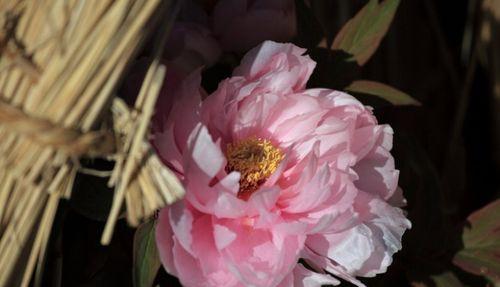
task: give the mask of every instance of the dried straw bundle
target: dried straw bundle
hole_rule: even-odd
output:
[[[157,0],[0,0],[0,54],[0,203],[0,286],[27,286],[36,267],[35,284],[39,285],[45,250],[60,197],[68,199],[78,167],[78,156],[109,156],[117,161],[109,183],[116,188],[112,210],[102,239],[102,243],[108,243],[124,199],[127,207],[127,218],[131,224],[136,224],[143,218],[151,215],[156,209],[174,201],[184,193],[177,179],[160,162],[145,139],[150,118],[165,72],[158,59],[168,31],[168,22],[162,24],[160,41],[156,48],[156,57],[150,67],[133,112],[117,99],[113,100],[114,90],[128,63],[143,40],[148,27],[169,9],[174,9],[179,6]],[[112,101],[113,125],[105,126]]]

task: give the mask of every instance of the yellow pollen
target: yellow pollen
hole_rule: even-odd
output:
[[[240,198],[246,199],[263,184],[268,177],[276,170],[284,156],[279,148],[274,147],[269,140],[252,137],[235,144],[228,144],[226,153],[227,161],[226,169],[228,172],[237,171],[241,173],[240,184],[240,190],[238,194]]]

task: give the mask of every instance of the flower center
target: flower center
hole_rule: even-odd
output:
[[[241,175],[240,182],[240,189],[237,196],[242,199],[247,200],[253,192],[257,190],[265,181],[277,168],[284,156],[279,148],[277,148],[268,140],[252,137],[235,144],[228,144],[226,153],[227,161],[226,172],[238,171]]]

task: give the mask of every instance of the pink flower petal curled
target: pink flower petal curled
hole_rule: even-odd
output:
[[[397,185],[399,172],[390,153],[392,146],[392,129],[386,125],[379,125],[371,110],[346,93],[324,89],[304,89],[315,64],[302,49],[290,44],[264,42],[246,55],[232,77],[221,82],[217,90],[202,102],[199,71],[187,77],[172,94],[178,96],[171,108],[159,109],[152,142],[165,164],[175,169],[186,190],[186,195],[183,200],[162,210],[159,215],[156,239],[162,262],[168,272],[178,277],[184,286],[320,286],[324,284],[339,285],[338,277],[360,286],[365,286],[357,277],[370,277],[386,271],[394,253],[401,249],[401,236],[411,225],[400,208],[405,201]],[[228,164],[236,159],[227,151],[241,148],[239,170]],[[244,191],[247,197],[238,196],[245,186],[254,188]],[[267,168],[272,169],[264,178],[260,178]],[[255,180],[254,185],[248,185],[248,180]],[[308,267],[297,262],[304,260]]]
[[[238,77],[243,77],[249,81],[258,81],[263,87],[267,87],[271,91],[299,91],[303,89],[313,70],[316,64],[307,56],[303,56],[306,50],[290,44],[281,44],[269,41],[267,41],[259,46],[249,51],[242,60],[241,64],[233,71],[233,76]],[[280,84],[284,82],[288,85]]]
[[[156,228],[155,233],[155,237],[158,248],[160,258],[164,267],[169,274],[176,275],[178,273],[175,267],[173,253],[173,248],[174,242],[173,233],[170,225],[168,216],[169,210],[164,208],[159,214]]]

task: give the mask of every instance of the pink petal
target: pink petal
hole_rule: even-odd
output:
[[[301,257],[305,259],[305,261],[315,269],[317,269],[321,272],[322,271],[326,271],[355,285],[359,287],[366,287],[362,282],[358,280],[352,275],[347,272],[340,266],[335,264],[331,260],[327,258],[317,254],[306,247],[302,252]]]
[[[201,81],[201,70],[199,69],[193,72],[183,80],[181,84],[172,95],[166,95],[175,98],[173,99],[178,99],[173,106],[169,116],[169,121],[173,123],[175,137],[177,146],[183,149],[186,145],[189,136],[200,120],[197,110],[199,109],[201,102],[201,89],[200,85]]]
[[[172,253],[174,243],[172,230],[170,226],[168,215],[169,212],[167,208],[165,208],[160,211],[158,218],[157,225],[156,223],[155,237],[160,259],[166,271],[170,274],[176,276],[177,272],[174,263],[173,253]]]
[[[306,212],[316,207],[321,204],[326,200],[332,195],[331,191],[330,172],[329,166],[325,165],[320,168],[312,179],[305,185],[301,189],[298,195],[288,200],[282,201],[281,204],[285,206],[282,210],[286,212],[293,213],[297,213]]]
[[[381,147],[375,147],[367,156],[357,163],[354,169],[358,175],[359,179],[355,183],[356,187],[366,192],[377,195],[386,200],[390,198],[394,193],[397,187],[399,172],[395,168],[394,160],[388,151]]]
[[[163,163],[169,166],[179,173],[183,175],[182,156],[175,142],[175,137],[173,131],[173,127],[171,126],[166,128],[164,131],[155,133],[152,141],[152,145],[155,149],[157,153],[160,157]]]
[[[186,171],[190,168],[204,174],[206,179],[210,180],[225,166],[225,157],[220,148],[213,141],[206,127],[198,123],[198,126],[194,129],[189,138],[188,145],[189,149],[186,160],[185,167],[187,164]]]
[[[309,113],[300,115],[286,121],[278,126],[275,134],[275,138],[281,142],[287,143],[294,142],[307,135],[311,134],[316,128],[322,117],[326,112],[320,112]]]
[[[180,281],[183,286],[202,286],[205,284],[206,280],[200,267],[199,261],[186,251],[179,243],[176,239],[174,239],[173,256],[175,265],[177,272],[178,277]]]
[[[277,246],[272,243],[272,235],[267,230],[257,229],[226,220],[224,224],[233,232],[237,234],[237,238],[227,247],[221,252],[229,265],[230,270],[239,277],[242,282],[247,285],[268,286],[272,286],[276,285],[283,280],[286,275],[293,269],[298,259],[298,253],[304,241],[294,236],[289,236],[284,239],[281,246]]]
[[[193,224],[194,218],[192,212],[187,209],[184,201],[179,201],[170,206],[168,210],[169,214],[169,222],[172,228],[173,233],[178,241],[186,251],[192,254],[192,247],[193,239],[192,234]]]
[[[321,273],[314,272],[306,268],[302,264],[298,264],[295,268],[293,273],[294,281],[293,287],[320,287],[326,285],[339,285],[341,281],[339,281],[330,275],[329,274]]]
[[[340,233],[326,234],[319,234],[308,236],[306,244],[310,249],[319,254],[323,254],[336,262],[345,268],[349,273],[353,273],[359,270],[370,256],[374,250],[371,240],[372,234],[370,229],[362,224],[355,227]]]
[[[240,66],[234,70],[233,75],[236,76],[244,76],[250,80],[268,73],[277,72],[284,69],[290,71],[289,76],[294,78],[294,83],[291,87],[293,91],[299,91],[303,89],[314,68],[315,64],[308,56],[301,56],[306,50],[290,44],[282,44],[270,41],[266,41],[259,46],[249,51],[242,60]],[[286,61],[276,61],[280,54],[286,55]],[[281,74],[281,78],[287,75],[285,74]]]
[[[214,231],[215,243],[217,247],[218,251],[219,250],[223,249],[233,242],[236,238],[236,234],[223,225],[216,224],[215,226],[214,224]]]

